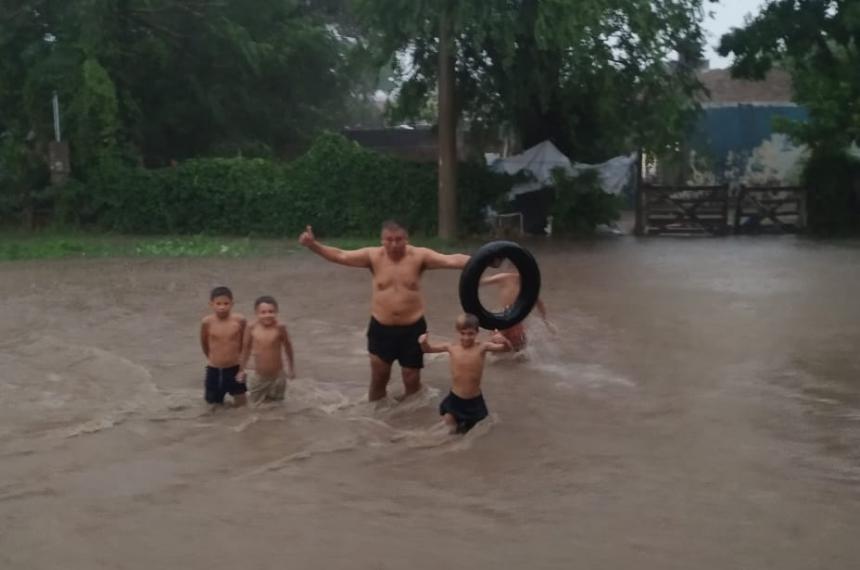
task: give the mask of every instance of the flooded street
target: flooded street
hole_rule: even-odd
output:
[[[529,321],[529,360],[493,359],[485,369],[483,391],[492,416],[462,439],[439,435],[437,405],[450,386],[447,355],[432,355],[426,359],[425,390],[413,399],[375,409],[365,401],[369,373],[365,335],[369,313],[370,277],[362,270],[334,266],[302,250],[278,258],[36,261],[0,263],[0,568],[28,570],[302,568],[353,569],[530,568],[726,570],[732,568],[796,570],[857,568],[860,546],[860,242],[815,242],[799,238],[623,239],[533,247],[543,274],[542,298],[559,333],[554,337],[536,317]],[[238,311],[251,318],[254,297],[275,295],[295,346],[297,379],[288,386],[286,405],[208,413],[203,401],[203,366],[198,334],[211,287],[230,285]],[[424,276],[428,326],[436,341],[454,337],[458,271],[434,271]],[[403,391],[396,366],[389,392]]]

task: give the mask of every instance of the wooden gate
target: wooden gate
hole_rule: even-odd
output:
[[[728,233],[729,197],[728,186],[684,186],[680,187],[647,185],[643,184],[640,188],[637,204],[637,234],[659,235],[663,234],[722,235]]]
[[[742,186],[739,192],[736,206],[734,223],[735,233],[791,233],[800,231],[806,227],[806,189],[798,187],[748,187]]]

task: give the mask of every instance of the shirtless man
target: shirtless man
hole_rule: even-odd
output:
[[[310,225],[299,238],[300,243],[326,260],[346,266],[365,268],[371,270],[373,283],[371,302],[371,318],[367,333],[371,370],[371,380],[368,397],[371,402],[386,398],[392,363],[397,360],[401,367],[405,397],[420,390],[420,371],[423,366],[423,352],[417,338],[427,330],[424,314],[424,300],[420,285],[420,277],[426,269],[462,269],[470,257],[462,254],[445,255],[428,248],[416,247],[409,244],[407,231],[398,223],[389,220],[382,225],[381,247],[369,247],[353,250],[343,250],[321,244],[315,238]]]
[[[239,364],[246,324],[246,320],[242,315],[232,312],[233,302],[233,294],[228,287],[215,287],[210,294],[210,307],[213,312],[201,321],[200,340],[202,350],[207,360],[205,380],[205,401],[213,406],[223,404],[225,395],[229,393],[233,398],[234,405],[239,406],[244,405],[246,400],[246,386],[237,379]]]

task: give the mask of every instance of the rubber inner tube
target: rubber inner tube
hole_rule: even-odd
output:
[[[534,306],[539,296],[541,281],[540,272],[536,261],[529,251],[514,242],[508,241],[493,241],[482,246],[472,255],[462,272],[459,284],[459,293],[461,305],[464,311],[475,315],[483,328],[491,330],[496,329],[502,330],[510,328],[526,318]],[[489,311],[481,303],[479,293],[480,282],[483,272],[495,259],[508,258],[518,270],[520,277],[520,291],[514,303],[500,312]]]

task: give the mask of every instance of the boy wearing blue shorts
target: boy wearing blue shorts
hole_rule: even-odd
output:
[[[222,405],[227,394],[231,394],[234,406],[243,406],[246,402],[246,384],[237,378],[244,334],[247,322],[243,316],[232,312],[233,296],[228,287],[216,287],[211,291],[209,305],[213,312],[201,321],[200,338],[202,350],[207,359],[205,379],[205,399],[210,406]]]

